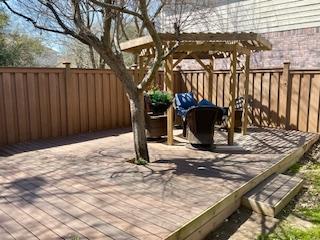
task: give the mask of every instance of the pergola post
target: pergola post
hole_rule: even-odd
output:
[[[165,82],[167,89],[168,92],[173,93],[173,57],[174,56],[170,55],[166,58],[165,63],[164,73],[165,75]],[[170,106],[167,111],[167,144],[169,145],[173,145],[173,117],[174,115],[173,110],[173,106]]]
[[[242,125],[242,134],[245,135],[247,134],[248,118],[248,94],[249,82],[250,64],[250,54],[247,54],[246,56],[245,63],[245,67],[244,71],[245,77],[245,82],[244,86],[245,90],[244,103],[243,108]]]
[[[235,101],[236,79],[237,55],[236,44],[235,47],[231,53],[230,58],[230,82],[229,101],[228,120],[228,145],[233,145],[234,141],[234,134],[235,114]]]
[[[212,71],[208,71],[208,86],[209,84],[208,93],[208,98],[211,102],[212,101],[213,93],[213,75],[214,65],[214,61],[212,57],[208,66],[208,68]]]

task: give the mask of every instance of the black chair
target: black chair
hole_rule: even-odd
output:
[[[214,125],[218,119],[222,117],[223,112],[220,107],[204,106],[201,106],[192,108],[187,112],[186,117],[186,135],[188,140],[190,144],[195,146],[202,145],[211,146],[214,142],[213,138],[214,134]]]
[[[242,125],[243,106],[244,104],[244,97],[239,97],[235,99],[235,123],[234,128],[237,129],[241,129]],[[227,107],[223,107],[223,114],[222,118],[221,125],[223,128],[227,128],[228,114],[229,108]]]

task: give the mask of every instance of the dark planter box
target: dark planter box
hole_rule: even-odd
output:
[[[156,103],[150,103],[150,108],[151,112],[155,115],[163,115],[170,106],[172,104]]]
[[[146,132],[147,138],[155,139],[160,138],[167,135],[167,116],[163,114],[164,115],[160,115],[146,114]]]

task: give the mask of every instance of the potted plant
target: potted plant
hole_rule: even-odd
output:
[[[167,117],[165,113],[172,103],[173,99],[172,94],[168,93],[168,92],[157,89],[153,89],[145,94],[145,99],[146,115],[145,113],[146,121],[146,131],[148,139],[157,139],[161,138],[166,135],[167,131]]]
[[[165,111],[169,108],[172,103],[173,99],[172,94],[168,92],[159,90],[160,89],[152,89],[152,90],[146,93],[146,100],[147,108],[148,112],[152,112],[153,115],[163,115]]]

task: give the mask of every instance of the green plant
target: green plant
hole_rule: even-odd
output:
[[[148,95],[150,99],[152,104],[168,104],[168,105],[172,103],[173,97],[169,92],[163,91],[156,89],[154,89],[150,91],[146,94]]]
[[[134,163],[138,165],[147,165],[148,163],[145,159],[141,158],[137,159],[136,158]]]
[[[261,235],[256,239],[261,240],[318,240],[320,237],[320,228],[317,226],[308,229],[304,229],[293,227],[292,226],[283,224],[284,225],[279,226],[276,231],[270,234],[265,234]]]

